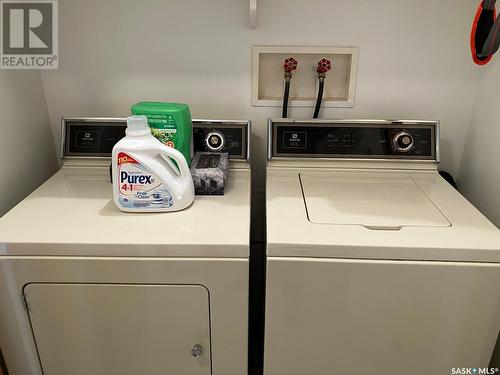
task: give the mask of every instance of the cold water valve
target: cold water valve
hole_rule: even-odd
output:
[[[331,61],[325,58],[323,58],[318,62],[317,69],[318,77],[320,78],[325,78],[327,72],[331,70],[332,67],[331,62]]]

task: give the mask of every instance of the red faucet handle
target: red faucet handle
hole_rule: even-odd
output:
[[[323,74],[331,70],[332,69],[332,65],[330,60],[323,58],[318,63],[317,68],[317,72],[319,73],[323,73]]]
[[[288,57],[290,58],[285,59],[283,66],[284,69],[286,73],[290,73],[295,70],[297,69],[298,63],[293,57]]]

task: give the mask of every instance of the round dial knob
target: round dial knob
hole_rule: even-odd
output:
[[[224,148],[225,142],[225,138],[223,134],[217,131],[212,131],[206,136],[205,141],[206,146],[208,150],[212,152],[216,152],[220,151]]]
[[[409,152],[414,146],[414,140],[412,135],[406,132],[403,131],[396,134],[393,139],[393,145],[396,151],[401,152]]]

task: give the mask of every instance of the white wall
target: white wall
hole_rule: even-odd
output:
[[[500,229],[500,106],[500,55],[496,55],[493,59],[484,69],[479,88],[470,125],[468,131],[458,178],[458,186],[460,191],[487,217]],[[500,334],[493,356],[491,366],[500,367]]]
[[[251,46],[258,44],[310,45],[314,44],[360,46],[360,56],[356,106],[352,109],[326,109],[323,117],[417,118],[442,120],[442,168],[457,172],[480,72],[472,63],[468,48],[468,33],[477,2],[469,0],[349,0],[271,0],[259,2],[258,25],[256,31],[247,28],[248,0],[143,0],[64,0],[60,3],[60,70],[42,73],[51,122],[57,146],[60,132],[60,117],[64,115],[90,115],[125,116],[134,102],[150,99],[185,102],[189,104],[194,117],[233,118],[248,118],[254,121],[254,191],[263,191],[265,148],[265,121],[268,116],[280,116],[280,108],[251,108]],[[310,116],[312,109],[294,109],[290,115],[298,117]]]
[[[32,71],[10,71],[0,70],[0,193],[0,217],[30,193],[50,176],[57,169],[57,163],[54,144],[41,80],[40,72]]]
[[[472,119],[467,136],[458,181],[459,187],[466,197],[494,223],[500,228],[500,104],[500,56],[496,55],[486,68],[480,84]]]

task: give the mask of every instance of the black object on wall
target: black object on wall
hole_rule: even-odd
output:
[[[500,40],[500,35],[499,31],[500,25],[499,20],[500,18],[496,16],[496,11],[495,6],[496,0],[482,0],[478,7],[472,26],[470,41],[472,56],[474,62],[479,65],[484,65],[488,63],[499,48]]]
[[[439,173],[441,176],[443,178],[454,188],[456,189],[457,187],[456,183],[451,174],[445,171],[439,171]]]
[[[8,372],[6,366],[1,350],[0,351],[0,373],[2,373],[2,370],[4,375],[8,375]]]

